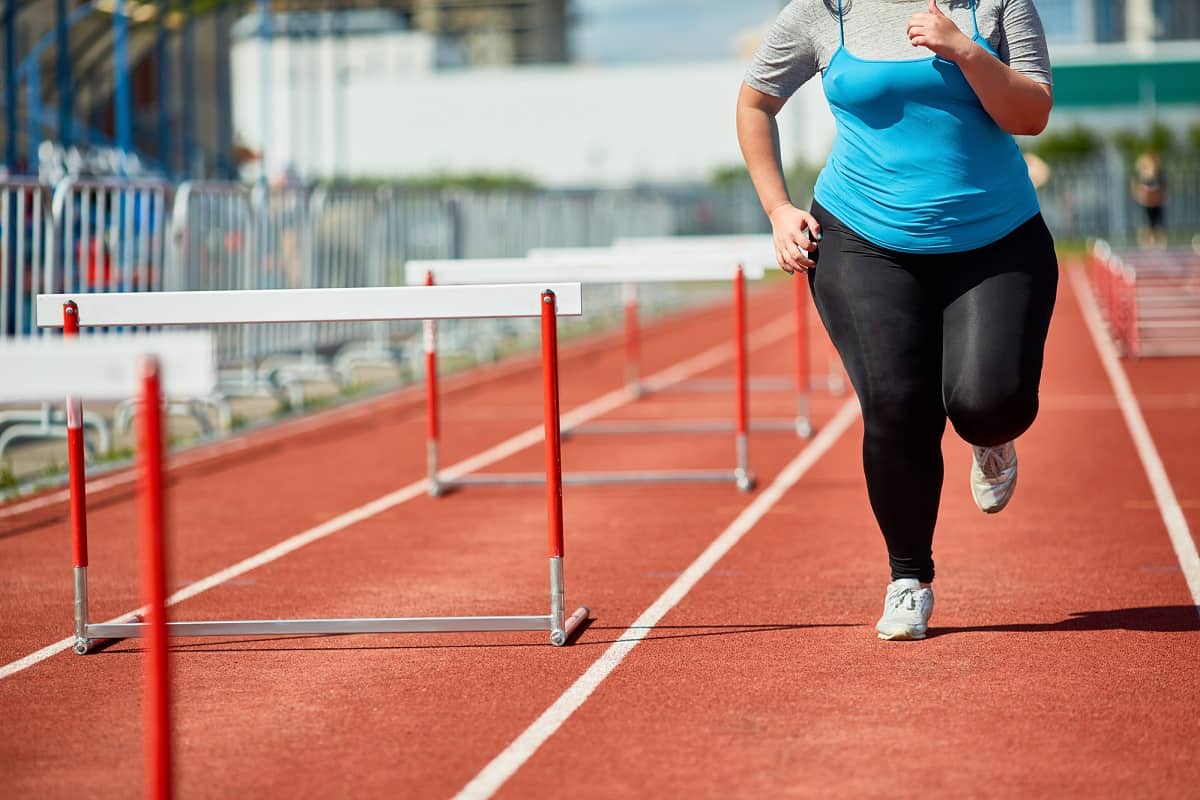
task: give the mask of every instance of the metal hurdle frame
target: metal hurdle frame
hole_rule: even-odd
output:
[[[590,609],[583,605],[566,617],[564,599],[562,486],[557,343],[557,316],[582,314],[582,295],[579,283],[546,283],[496,285],[186,292],[167,292],[146,294],[40,295],[37,299],[38,326],[63,329],[66,336],[76,337],[81,327],[149,325],[218,325],[289,322],[365,322],[383,320],[530,317],[541,318],[546,469],[547,522],[549,545],[550,613],[546,615],[212,621],[167,623],[167,633],[177,636],[461,632],[549,630],[551,643],[560,647],[587,617]],[[95,624],[88,618],[87,573],[86,497],[79,398],[67,398],[72,427],[68,441],[71,528],[74,560],[75,652],[85,655],[95,641],[146,636],[147,624],[138,621]]]
[[[734,422],[668,422],[664,421],[592,422],[567,429],[569,435],[584,433],[627,434],[662,432],[734,432],[736,465],[732,470],[674,470],[666,471],[574,472],[562,476],[564,484],[583,485],[647,483],[733,482],[742,492],[750,492],[757,483],[749,465],[749,429],[745,305],[745,282],[747,275],[758,280],[764,274],[759,267],[744,268],[725,259],[651,259],[636,255],[614,260],[610,252],[606,261],[571,258],[560,259],[503,259],[413,260],[406,265],[406,281],[410,284],[477,284],[503,277],[518,283],[542,280],[567,280],[587,284],[627,284],[635,282],[707,282],[731,279],[733,288],[735,363],[734,391],[736,407]],[[463,476],[449,481],[439,475],[440,416],[437,371],[436,320],[426,319],[424,335],[427,397],[427,457],[430,495],[437,496],[449,488],[472,485],[526,485],[540,482],[544,479],[530,472]]]
[[[165,540],[162,391],[164,376],[173,393],[202,393],[210,392],[217,381],[212,337],[205,333],[155,333],[134,338],[125,336],[93,337],[79,342],[45,338],[13,343],[0,341],[0,373],[14,378],[0,388],[0,399],[43,400],[74,390],[76,403],[83,397],[108,400],[137,394],[146,412],[140,415],[138,437],[139,570],[147,644],[144,672],[143,737],[147,793],[156,797],[168,797],[171,778],[170,708],[167,648]],[[76,566],[76,586],[81,585],[80,569]],[[165,375],[160,362],[167,363]]]
[[[842,395],[846,388],[840,360],[829,339],[825,338],[827,366],[825,375],[812,375],[808,325],[809,291],[808,283],[804,276],[791,276],[793,292],[796,344],[794,376],[764,376],[758,380],[751,379],[751,389],[778,390],[795,388],[797,412],[795,420],[761,420],[753,425],[764,430],[793,429],[800,438],[810,438],[814,432],[811,416],[811,393],[814,388],[823,388],[835,395]],[[771,235],[749,234],[745,235],[714,235],[619,238],[612,245],[616,251],[680,256],[722,254],[746,263],[761,263],[766,270],[778,267]],[[689,385],[699,388],[698,381]]]

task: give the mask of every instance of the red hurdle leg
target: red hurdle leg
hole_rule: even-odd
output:
[[[86,630],[88,623],[88,589],[87,578],[88,556],[86,502],[85,450],[82,422],[83,415],[81,400],[69,395],[66,399],[70,528],[72,541],[75,638],[74,651],[80,654],[88,653],[90,645]],[[74,338],[79,336],[79,312],[75,302],[69,301],[63,305],[64,337]]]
[[[796,376],[797,408],[796,429],[797,435],[803,438],[809,438],[813,432],[811,420],[811,405],[810,398],[811,388],[808,325],[807,309],[808,305],[808,287],[806,275],[792,275],[794,295],[796,337]]]
[[[142,600],[147,609],[145,635],[147,653],[144,662],[144,734],[146,766],[145,796],[151,800],[167,800],[171,795],[170,718],[167,650],[163,475],[163,439],[159,364],[152,356],[143,361],[141,373],[141,412],[138,438],[140,513],[140,539]]]
[[[743,268],[739,265],[734,278],[734,316],[736,420],[735,419],[737,465],[735,471],[738,489],[749,492],[754,486],[754,480],[749,470],[748,455],[749,405],[745,307],[745,281]]]
[[[564,545],[560,421],[558,369],[556,297],[551,290],[542,293],[541,323],[543,368],[545,458],[548,544],[551,592],[551,642],[560,646],[565,644],[568,634],[579,622],[574,615],[571,621],[565,620],[565,584],[563,566]]]
[[[1138,328],[1138,309],[1136,283],[1136,274],[1132,269],[1128,269],[1123,272],[1123,290],[1125,297],[1126,318],[1125,322],[1126,330],[1125,338],[1130,356],[1134,358],[1138,358],[1140,351],[1140,344]]]
[[[640,333],[637,285],[632,283],[622,284],[622,294],[624,318],[625,356],[626,387],[630,394],[635,397],[641,394],[640,377]]]
[[[442,488],[439,479],[438,451],[439,433],[439,417],[437,377],[436,330],[436,320],[424,320],[424,341],[427,399],[427,467],[429,487],[428,491],[431,496],[440,496]],[[432,272],[427,272],[425,285],[432,286],[434,282]]]

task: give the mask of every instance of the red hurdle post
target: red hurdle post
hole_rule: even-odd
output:
[[[796,430],[800,437],[808,439],[812,434],[810,393],[811,389],[810,343],[809,343],[807,310],[808,286],[806,276],[793,274],[792,278],[795,310],[794,310],[796,334],[796,377],[797,407]]]
[[[146,609],[146,657],[144,661],[144,693],[145,797],[149,800],[168,800],[171,796],[170,718],[167,649],[163,474],[163,442],[160,371],[157,359],[148,356],[141,365],[141,412],[138,439],[139,463],[141,585],[142,599]]]
[[[551,601],[550,622],[552,643],[557,646],[565,645],[569,629],[573,630],[582,620],[576,618],[587,613],[587,608],[582,608],[569,620],[565,620],[565,583],[563,566],[564,546],[560,414],[559,396],[556,299],[554,292],[547,290],[542,293],[541,325],[543,373],[545,461],[548,545],[550,574]]]
[[[69,512],[73,559],[74,595],[75,651],[80,654],[86,653],[89,647],[86,630],[88,623],[88,602],[87,579],[88,555],[87,531],[85,457],[82,403],[78,397],[68,396],[66,400],[69,495]],[[63,337],[74,338],[79,337],[79,311],[75,302],[69,301],[63,304]]]
[[[1122,270],[1122,288],[1125,298],[1125,338],[1129,354],[1132,358],[1137,358],[1140,353],[1140,344],[1138,326],[1138,307],[1136,283],[1137,279],[1134,269],[1126,265]]]
[[[439,425],[436,342],[436,320],[428,319],[423,322],[427,399],[427,467],[429,487],[428,491],[431,496],[439,496],[441,492],[438,459]],[[425,286],[434,286],[434,278],[432,272],[426,272]]]
[[[627,389],[632,396],[637,396],[641,393],[640,380],[640,339],[637,286],[633,283],[624,283],[622,287],[622,294],[624,318],[625,358],[626,383]]]
[[[737,465],[735,471],[738,489],[749,492],[755,484],[749,470],[748,445],[749,417],[748,371],[745,308],[745,280],[743,268],[739,263],[734,278],[734,316],[736,420],[735,420]]]

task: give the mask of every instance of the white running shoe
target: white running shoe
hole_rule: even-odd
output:
[[[973,497],[978,508],[985,513],[998,513],[1008,504],[1016,487],[1018,466],[1015,444],[1011,441],[995,447],[973,447],[974,458],[971,470],[971,485]]]
[[[926,638],[928,623],[934,607],[934,597],[931,587],[922,587],[917,579],[898,579],[888,584],[883,614],[876,626],[879,638],[886,640],[918,640]]]

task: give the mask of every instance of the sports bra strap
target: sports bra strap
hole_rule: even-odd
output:
[[[970,7],[974,29],[974,34],[976,38],[981,38],[978,23],[976,8],[979,0],[970,0]]]
[[[838,5],[837,9],[838,13],[839,28],[841,44],[844,48],[845,42],[844,23],[842,3],[842,0],[838,0]]]

